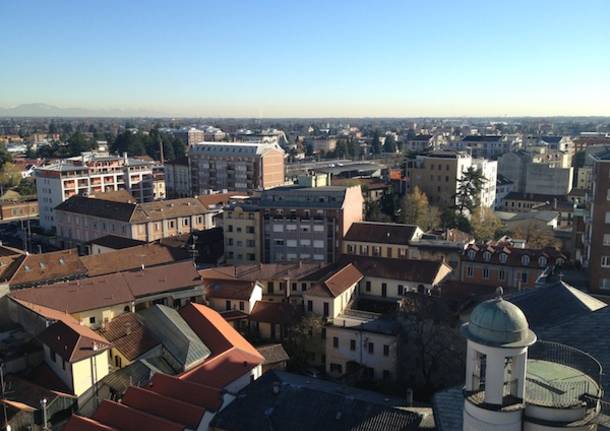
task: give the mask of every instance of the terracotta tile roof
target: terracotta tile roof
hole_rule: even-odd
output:
[[[90,198],[100,199],[102,200],[118,202],[129,203],[136,203],[136,199],[126,190],[117,190],[115,191],[99,192],[89,195]]]
[[[168,292],[203,286],[201,278],[191,261],[182,261],[165,265],[146,268],[142,270],[129,271],[121,273],[133,295],[136,298],[164,292]]]
[[[126,405],[104,399],[94,414],[93,419],[97,421],[122,431],[141,431],[145,430],[164,431],[184,431],[185,427],[179,424],[160,417],[131,408]]]
[[[326,278],[320,285],[327,289],[331,296],[336,297],[345,292],[348,288],[357,283],[363,278],[363,274],[358,269],[358,268],[350,263],[348,263],[333,274]]]
[[[412,225],[391,223],[365,222],[357,222],[352,224],[344,239],[346,241],[351,241],[372,243],[406,245],[412,240],[418,228],[416,225]]]
[[[123,404],[139,411],[147,413],[179,424],[186,428],[193,429],[197,429],[205,410],[202,407],[154,392],[146,388],[131,386],[127,390],[123,396],[121,402]]]
[[[299,318],[300,313],[295,306],[289,303],[283,302],[257,301],[254,306],[250,315],[250,319],[256,321],[261,322],[285,324],[293,323]]]
[[[147,387],[151,390],[162,395],[175,398],[187,403],[199,406],[209,411],[216,411],[222,406],[222,390],[192,382],[182,380],[177,377],[156,373]]]
[[[258,282],[254,281],[229,279],[214,280],[208,279],[204,281],[204,285],[207,290],[207,296],[211,298],[242,300],[249,300]]]
[[[99,331],[102,336],[112,343],[113,347],[129,360],[132,361],[150,350],[160,344],[159,340],[140,322],[135,313],[124,313],[111,320],[107,326]]]
[[[11,287],[25,286],[76,278],[84,276],[87,272],[86,268],[81,261],[76,249],[71,249],[39,254],[29,254],[22,257],[18,268],[8,280]]]
[[[82,256],[81,260],[86,269],[87,273],[90,277],[133,269],[140,268],[143,264],[146,268],[154,266],[188,259],[191,257],[183,250],[156,244],[147,244],[97,255]]]
[[[320,269],[325,264],[317,263],[297,262],[299,263],[284,263],[260,264],[214,267],[204,269],[199,271],[204,279],[234,279],[255,281],[282,280],[287,278],[293,280],[298,280]]]
[[[118,273],[97,277],[33,288],[29,288],[12,291],[9,295],[13,298],[67,313],[74,313],[113,306],[130,302],[134,299],[127,283],[122,275]]]
[[[90,241],[90,244],[94,244],[100,246],[118,250],[119,249],[134,247],[145,244],[147,242],[114,235],[105,235],[107,236],[100,237]]]
[[[212,194],[204,195],[200,195],[196,197],[202,205],[207,208],[210,206],[222,205],[226,205],[230,201],[233,196],[240,196],[245,193],[233,192],[228,193]]]
[[[80,416],[76,415],[72,415],[69,421],[63,429],[63,431],[119,431],[118,429],[105,425],[93,419]]]
[[[73,399],[77,398],[73,395],[49,389],[22,378],[15,375],[10,374],[5,377],[5,385],[7,389],[5,402],[9,400],[13,402],[28,406],[33,409],[40,409],[40,400],[46,399],[49,404],[59,397]]]
[[[195,198],[179,198],[181,199],[162,200],[142,203],[137,205],[129,221],[132,223],[146,222],[164,220],[170,218],[183,217],[207,213],[207,208],[203,206],[199,200]]]
[[[38,336],[39,340],[57,354],[68,362],[73,363],[92,356],[106,349],[110,348],[110,343],[104,338],[90,329],[77,323],[66,321],[58,321],[47,328]]]
[[[339,261],[344,264],[352,263],[366,276],[408,281],[431,284],[445,271],[450,272],[451,268],[449,265],[440,261],[415,260],[411,259],[398,259],[378,257],[358,256],[351,256],[344,255]]]
[[[13,297],[9,297],[9,299],[22,306],[37,314],[42,317],[50,321],[66,320],[70,320],[77,323],[77,320],[69,314],[64,311],[59,311],[45,306],[39,305]]]
[[[190,303],[180,310],[180,314],[193,330],[206,344],[212,351],[213,356],[200,365],[182,374],[179,378],[213,387],[222,388],[264,362],[263,356],[229,324],[219,313],[203,305]]]

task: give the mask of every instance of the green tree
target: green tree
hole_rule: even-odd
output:
[[[479,207],[474,212],[471,219],[472,233],[477,241],[486,241],[494,239],[496,237],[497,233],[502,227],[502,223],[491,209],[486,207]]]
[[[394,138],[394,135],[390,134],[391,135],[386,135],[386,138],[383,147],[384,152],[389,153],[395,153],[396,151],[396,142]]]
[[[70,156],[77,156],[84,152],[89,151],[93,149],[95,144],[94,142],[88,139],[80,132],[75,132],[67,141],[67,151]]]
[[[372,154],[380,154],[381,152],[381,142],[378,130],[375,130],[372,141],[371,146],[371,150]]]
[[[12,162],[12,158],[11,154],[7,151],[4,145],[0,145],[0,169],[7,162]]]
[[[19,183],[15,189],[21,196],[30,196],[36,194],[36,186],[34,178],[22,178]]]
[[[559,250],[561,246],[561,241],[555,237],[552,228],[541,221],[535,220],[531,220],[518,225],[513,230],[512,237],[516,239],[521,239],[526,241],[526,246],[530,248],[539,248],[552,247]]]
[[[427,196],[416,186],[413,190],[404,197],[401,203],[401,222],[408,224],[413,224],[418,226],[425,231],[437,228],[440,224],[440,214],[438,208],[430,206]]]
[[[456,208],[462,216],[466,210],[471,213],[478,207],[480,206],[480,197],[481,191],[486,181],[482,171],[476,168],[471,166],[467,170],[458,181],[458,188],[455,196],[456,200]]]
[[[472,229],[470,222],[467,217],[461,214],[457,213],[455,209],[451,208],[447,208],[441,215],[441,221],[443,226],[448,229],[455,228],[463,232],[470,233]]]

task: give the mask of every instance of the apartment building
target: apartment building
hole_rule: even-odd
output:
[[[186,156],[164,163],[165,173],[165,183],[166,193],[168,198],[175,198],[188,197],[192,196],[191,189],[191,176],[188,158]]]
[[[471,153],[472,157],[494,159],[504,153],[511,151],[514,147],[515,143],[510,137],[502,135],[467,135],[457,145],[460,150],[467,150]]]
[[[155,199],[155,188],[159,189],[154,182],[164,180],[155,171],[158,165],[154,162],[140,159],[128,158],[126,154],[123,156],[87,154],[80,157],[62,160],[36,169],[35,174],[41,227],[46,230],[52,230],[55,226],[55,208],[67,199],[76,195],[87,195],[97,193],[120,190],[127,190],[139,202],[147,202]]]
[[[261,262],[262,258],[261,233],[261,220],[259,208],[255,199],[244,196],[241,200],[239,196],[234,196],[234,201],[224,208],[222,218],[219,222],[223,229],[224,237],[224,245],[225,261],[230,264]]]
[[[392,223],[366,222],[355,222],[350,228],[344,238],[342,250],[344,254],[351,255],[370,256],[392,258],[401,258],[406,259],[408,256],[408,251],[410,242],[421,238],[423,232],[418,226]]]
[[[185,145],[191,146],[197,143],[201,142],[205,140],[205,131],[201,130],[194,127],[184,127],[173,131],[174,136],[175,136],[184,142]]]
[[[112,201],[103,199],[91,198],[76,195],[59,205],[55,210],[55,222],[57,239],[63,247],[82,246],[91,241],[109,234],[126,238],[149,242],[213,227],[213,217],[216,212],[211,210],[205,206],[196,198],[185,198],[141,203]]]
[[[585,238],[586,256],[590,277],[590,289],[599,293],[610,289],[610,152],[592,155],[594,161],[593,168],[593,178],[589,206],[589,214],[585,216],[586,231]]]
[[[451,151],[439,152],[422,155],[418,155],[408,159],[405,166],[407,181],[407,192],[417,187],[426,194],[431,204],[443,207],[450,207],[456,204],[455,196],[463,173],[471,167],[481,170],[486,179],[480,198],[482,206],[493,207],[496,195],[497,169],[497,162],[484,159],[475,159],[465,152]]]
[[[248,191],[266,189],[284,184],[284,152],[279,145],[268,143],[241,143],[201,142],[191,146],[189,150],[189,156],[192,179],[192,191],[196,194],[205,194],[212,190]]]
[[[293,186],[265,190],[260,197],[260,208],[262,219],[262,249],[263,261],[267,263],[302,260],[311,261],[333,263],[340,253],[344,236],[354,222],[363,221],[363,197],[359,186],[346,187],[334,186],[312,188]]]
[[[466,249],[461,264],[461,281],[482,285],[501,286],[512,288],[534,288],[537,280],[550,268],[562,265],[566,260],[566,256],[552,248],[538,249],[520,248],[502,245],[497,246],[478,244],[470,244]]]

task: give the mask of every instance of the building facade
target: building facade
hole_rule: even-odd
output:
[[[65,200],[75,195],[86,195],[110,191],[127,190],[139,202],[147,202],[155,199],[155,179],[153,173],[156,163],[144,160],[115,156],[101,156],[94,155],[62,160],[36,169],[35,174],[41,227],[46,230],[52,229],[55,224],[55,208]]]
[[[594,156],[593,177],[589,210],[589,215],[585,217],[586,231],[585,241],[587,252],[586,261],[589,267],[590,281],[590,287],[592,291],[605,291],[610,289],[610,153],[605,153]]]
[[[275,187],[284,184],[284,152],[279,145],[267,143],[235,143],[201,142],[190,147],[189,156],[192,179],[192,191],[196,194],[205,194],[212,190],[248,191]]]
[[[262,257],[261,236],[261,221],[260,212],[258,206],[252,199],[238,200],[224,208],[220,223],[223,227],[224,239],[224,243],[225,261],[230,264],[261,262]]]
[[[359,186],[350,187],[330,186],[313,188],[295,187],[281,187],[263,192],[260,201],[260,209],[262,217],[262,251],[263,261],[267,263],[302,260],[310,260],[329,263],[334,262],[341,250],[343,238],[353,223],[363,220],[363,197]]]
[[[182,157],[165,163],[165,184],[167,196],[169,198],[179,198],[192,196],[191,185],[191,176],[188,157]]]

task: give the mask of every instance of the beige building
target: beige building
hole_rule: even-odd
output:
[[[192,179],[192,191],[196,194],[205,194],[212,190],[249,191],[259,189],[267,189],[281,185],[285,183],[284,158],[284,152],[279,145],[270,143],[236,143],[202,142],[190,147],[189,156]]]
[[[191,174],[189,165],[189,161],[187,157],[183,157],[164,163],[165,173],[165,184],[167,196],[170,198],[175,198],[188,197],[192,196],[191,185]]]
[[[226,262],[230,264],[241,264],[246,263],[261,262],[262,258],[261,241],[261,223],[260,212],[253,199],[245,198],[240,200],[238,196],[233,196],[234,202],[225,207],[222,214],[222,219],[218,222],[223,226],[224,240],[224,253]]]
[[[216,212],[211,210],[195,198],[185,198],[144,203],[108,201],[109,200],[73,196],[55,209],[57,239],[63,247],[81,246],[91,241],[109,234],[126,238],[149,242],[168,237],[189,233],[194,230],[201,230],[213,227],[214,223],[213,217]]]
[[[371,256],[375,257],[398,258],[406,259],[408,256],[408,251],[410,242],[421,238],[423,232],[419,227],[412,225],[390,223],[368,222],[358,222],[352,224],[345,236],[343,242],[343,253],[348,255]]]
[[[468,153],[456,151],[452,152],[447,151],[441,152],[440,151],[424,155],[419,155],[413,158],[409,158],[406,163],[407,191],[413,190],[416,186],[427,195],[430,204],[446,208],[455,205],[455,197],[463,172],[472,167],[481,170],[486,180],[480,195],[481,204],[486,207],[493,207],[496,198],[497,162],[484,159],[473,159]]]

